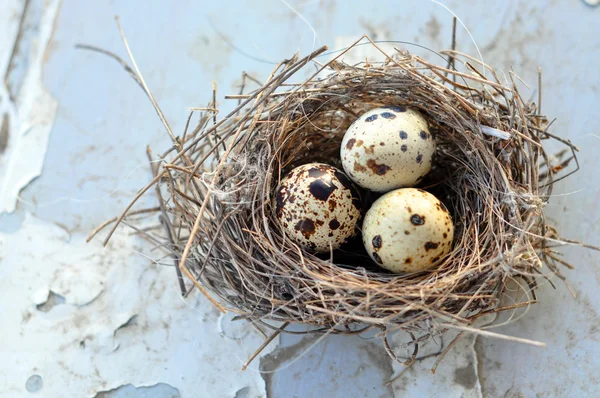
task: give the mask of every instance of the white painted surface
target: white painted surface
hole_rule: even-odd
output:
[[[85,244],[83,235],[71,235],[56,225],[28,216],[17,234],[0,234],[0,256],[2,263],[0,270],[0,309],[4,326],[0,346],[3,360],[0,364],[0,396],[27,397],[26,382],[33,374],[43,378],[42,397],[91,397],[100,391],[106,391],[128,384],[143,386],[165,383],[177,389],[182,397],[234,397],[237,391],[246,388],[250,396],[264,395],[264,381],[257,371],[240,372],[242,364],[262,342],[261,336],[246,324],[236,333],[244,339],[233,339],[220,331],[219,313],[201,296],[184,301],[180,296],[172,268],[156,265],[140,254],[143,246],[139,239],[124,231],[115,236],[105,249],[98,242]],[[50,291],[65,298],[47,302]],[[226,324],[230,330],[239,326]]]
[[[303,20],[278,0],[251,1],[181,2],[176,8],[158,0],[143,2],[86,2],[63,0],[43,66],[43,87],[59,104],[42,175],[23,191],[14,216],[0,216],[0,307],[8,333],[0,339],[2,356],[18,354],[18,363],[0,364],[0,392],[29,397],[26,387],[38,388],[34,373],[44,377],[38,396],[67,396],[64,386],[72,384],[88,395],[130,383],[136,386],[168,383],[185,397],[234,396],[238,388],[250,386],[249,397],[265,394],[265,386],[257,372],[241,372],[233,351],[242,359],[261,342],[251,331],[241,340],[222,339],[212,311],[200,297],[193,304],[212,314],[209,322],[177,297],[173,269],[158,269],[130,249],[140,250],[135,240],[121,233],[111,254],[95,244],[83,246],[83,236],[101,222],[117,214],[149,176],[144,150],[148,143],[158,151],[166,146],[166,136],[144,95],[117,65],[99,55],[73,50],[77,42],[91,43],[125,55],[112,16],[119,14],[141,70],[176,132],[182,130],[188,106],[203,106],[210,101],[211,80],[219,81],[219,97],[236,91],[242,69],[262,80],[275,62],[298,50],[306,54],[314,45],[331,44],[334,49],[367,32],[374,38],[416,42],[437,50],[448,47],[451,18],[446,10],[433,2],[401,1],[290,1]],[[580,144],[581,172],[557,185],[548,212],[566,236],[598,244],[600,183],[597,176],[599,135],[596,118],[600,95],[600,54],[600,8],[588,7],[580,0],[556,0],[552,2],[446,2],[469,28],[487,62],[508,71],[510,66],[534,87],[538,65],[544,69],[544,113],[557,117],[553,131]],[[546,342],[546,350],[482,337],[464,339],[439,367],[435,377],[429,374],[433,359],[423,360],[391,386],[397,396],[522,396],[591,397],[600,395],[596,371],[600,366],[600,290],[599,255],[572,247],[564,256],[578,268],[565,273],[578,298],[573,299],[563,285],[539,289],[540,303],[530,309],[525,318],[493,331]],[[268,380],[273,397],[326,395],[330,397],[389,396],[393,393],[382,383],[400,368],[386,359],[377,339],[331,336],[294,361],[308,346],[292,335],[281,338],[282,351],[270,363],[281,369]],[[0,11],[0,30],[14,37],[16,17]],[[466,32],[458,29],[458,50],[477,54]],[[46,313],[34,305],[49,300],[49,289],[65,298],[50,297],[57,304]],[[0,9],[20,10],[21,2],[3,2]],[[0,60],[5,60],[9,46],[0,39]],[[113,333],[135,313],[135,322]],[[408,50],[424,54],[428,52],[407,44]],[[66,233],[54,223],[65,225],[72,235]],[[366,46],[360,56],[372,56]],[[143,205],[154,205],[152,196]]]
[[[0,125],[5,117],[8,121],[10,134],[4,153],[0,155],[0,214],[4,212],[12,213],[15,209],[20,191],[35,178],[41,174],[50,134],[58,104],[42,86],[42,74],[43,62],[54,29],[54,25],[60,5],[60,0],[47,1],[40,9],[41,15],[37,28],[39,30],[23,55],[23,64],[14,66],[15,69],[23,69],[23,77],[18,87],[14,87],[15,104],[11,101],[7,85],[3,82],[0,86]],[[0,35],[0,52],[3,62],[0,66],[0,73],[8,79],[10,54],[20,32],[15,27],[15,20],[18,26],[19,16],[23,8],[22,2],[11,1],[1,10],[12,19],[5,22],[4,26],[0,21],[0,27],[3,31]],[[20,43],[24,43],[25,39],[21,38]]]

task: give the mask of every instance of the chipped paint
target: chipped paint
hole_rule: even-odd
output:
[[[54,30],[54,25],[61,4],[61,0],[53,0],[42,2],[11,2],[3,7],[2,12],[14,17],[5,27],[0,22],[0,53],[3,57],[0,64],[0,74],[3,78],[0,84],[0,116],[3,121],[0,138],[2,149],[0,156],[0,214],[4,212],[12,213],[15,209],[20,191],[41,173],[50,135],[58,105],[56,101],[45,89],[42,84],[42,70],[45,54]],[[25,35],[27,15],[23,14],[40,14],[33,25],[34,34]],[[13,64],[14,58],[19,56],[28,61],[17,66]],[[21,18],[14,18],[22,13]],[[14,74],[19,75],[13,79]],[[14,82],[15,87],[10,86]]]
[[[202,386],[203,396],[235,396],[239,391],[246,392],[248,397],[265,396],[265,382],[257,371],[259,360],[277,345],[272,343],[246,372],[241,371],[242,364],[265,339],[246,323],[237,324],[229,318],[220,319],[215,309],[200,295],[184,301],[179,295],[177,283],[171,268],[157,265],[138,253],[149,251],[140,239],[123,230],[115,235],[106,249],[99,242],[85,243],[85,235],[71,235],[58,226],[27,215],[20,230],[12,234],[0,233],[0,311],[3,315],[3,323],[14,326],[3,331],[0,341],[0,352],[16,361],[0,361],[0,396],[29,397],[27,388],[39,388],[42,396],[55,397],[64,396],[64,388],[68,384],[70,396],[87,397],[119,397],[116,391],[126,385],[141,387],[164,383],[185,397],[198,396],[198,387]]]
[[[137,397],[149,397],[150,395],[162,398],[180,398],[181,396],[179,390],[165,383],[159,383],[149,386],[141,386],[137,387],[130,384],[124,385],[110,390],[98,392],[93,398],[114,398]]]
[[[88,305],[76,306],[86,300],[60,296],[53,290],[61,281],[46,273],[45,266],[57,270],[74,265],[57,265],[59,257],[82,268],[99,266],[84,257],[102,251],[96,244],[87,252],[60,254],[82,245],[80,236],[71,241],[51,224],[46,224],[32,236],[17,231],[15,238],[0,236],[0,304],[7,329],[3,329],[0,352],[19,354],[11,364],[0,364],[0,395],[10,397],[65,396],[64,386],[75,386],[74,396],[92,396],[114,390],[114,398],[137,391],[148,396],[158,382],[180,390],[183,397],[197,397],[198,386],[208,386],[216,396],[264,396],[264,382],[254,376],[237,383],[239,363],[234,360],[215,367],[207,357],[220,364],[219,352],[236,352],[244,360],[243,352],[224,336],[234,339],[241,335],[249,347],[261,340],[223,316],[221,330],[213,322],[217,317],[208,306],[199,306],[212,320],[200,322],[201,315],[178,300],[172,273],[153,270],[141,277],[148,264],[122,249],[105,258],[115,263],[105,270],[114,284]],[[554,196],[550,205],[564,235],[594,242],[599,220],[596,199],[600,194],[595,174],[597,134],[593,129],[594,106],[598,103],[598,71],[579,62],[581,57],[558,57],[565,54],[589,54],[593,64],[597,59],[598,36],[589,35],[589,26],[594,26],[599,13],[574,1],[565,0],[541,6],[535,2],[449,3],[470,29],[483,49],[486,62],[508,68],[516,65],[519,76],[534,83],[536,67],[544,67],[544,111],[558,118],[555,129],[581,145],[580,161],[585,167],[571,179],[561,182],[559,192],[575,192],[585,186],[585,194]],[[595,371],[600,365],[599,289],[598,254],[571,250],[564,258],[578,265],[567,277],[577,293],[576,301],[559,282],[555,291],[546,285],[540,293],[540,302],[521,320],[503,328],[500,332],[546,341],[548,349],[525,348],[515,343],[477,337],[478,373],[484,396],[599,396],[600,382]],[[449,45],[450,15],[437,12],[441,30],[438,40],[430,40],[426,30],[416,33],[439,7],[404,0],[401,7],[374,13],[367,2],[355,1],[329,12],[336,2],[304,1],[313,8],[307,18],[315,25],[321,43],[333,44],[332,49],[344,48],[366,31],[376,40],[412,40],[437,50]],[[194,18],[191,24],[185,4],[168,12],[183,30],[153,29],[164,17],[159,3],[150,1],[143,9],[122,5],[117,8],[129,30],[153,41],[151,46],[136,45],[136,55],[150,57],[154,73],[164,76],[151,82],[159,89],[171,88],[171,96],[162,104],[171,115],[198,99],[198,93],[209,93],[211,76],[197,76],[193,84],[185,83],[196,70],[182,66],[199,64],[185,57],[186,49],[164,45],[163,41],[177,44],[182,32],[210,36]],[[381,388],[386,370],[360,363],[363,340],[357,337],[338,343],[331,338],[328,354],[321,356],[318,348],[294,363],[299,373],[276,373],[270,388],[274,396],[286,396],[292,384],[324,385],[330,397],[368,387]],[[279,39],[265,41],[263,27],[249,26],[235,30],[231,21],[240,15],[255,19],[247,6],[234,7],[227,14],[218,13],[223,3],[215,2],[204,5],[228,34],[252,53],[263,54],[254,44],[272,43],[276,49],[267,55],[274,60],[289,56],[298,46],[289,18],[271,18],[268,31],[287,33]],[[60,39],[64,46],[71,38],[84,36],[113,50],[120,48],[110,30],[115,9],[106,1],[75,8],[76,2],[69,2],[72,18]],[[452,350],[432,377],[429,372],[434,359],[420,361],[393,386],[397,396],[425,396],[431,385],[450,397],[444,387],[455,382],[453,357],[471,353],[469,345]],[[0,71],[4,71],[13,43],[4,38],[16,37],[23,0],[3,0],[0,9]],[[41,215],[67,223],[72,230],[86,228],[105,215],[103,205],[91,204],[96,213],[84,217],[80,209],[37,211]],[[221,70],[220,88],[239,77],[239,71],[250,68],[253,76],[267,76],[271,66],[265,69],[233,52]],[[118,131],[109,138],[121,133],[109,120],[150,131],[142,112],[124,119],[100,112],[91,125],[103,125],[102,129],[86,126],[80,132]],[[85,336],[85,317],[99,323],[119,312],[122,302],[127,309],[102,336],[108,354],[92,352],[94,336]],[[0,119],[6,115],[11,132],[16,131],[16,105],[7,99],[7,88],[1,83]],[[111,190],[119,173],[105,163],[104,176],[110,179],[100,189]],[[70,105],[65,89],[60,107],[79,115],[86,105]],[[116,144],[105,146],[112,165],[124,166],[113,159],[124,155]],[[70,50],[62,50],[53,63],[68,70]],[[17,230],[13,220],[23,218],[18,211],[14,219],[0,215],[3,230]],[[460,38],[465,33],[459,28],[459,49],[474,55],[473,45]],[[336,365],[342,353],[352,366],[330,370],[320,364]],[[47,251],[56,243],[50,262],[40,253],[27,254],[33,248]],[[103,62],[98,62],[109,87],[115,79]],[[84,146],[77,143],[62,151],[66,160]],[[95,106],[115,96],[113,91],[99,93]],[[20,243],[19,254],[7,247],[30,236],[32,244]],[[459,380],[472,368],[461,358]],[[378,28],[392,31],[375,35],[361,19]],[[0,155],[0,186],[3,182],[6,156]],[[170,338],[156,325],[170,321]],[[172,48],[173,53],[156,57],[155,49]],[[136,100],[123,94],[123,103],[127,109]],[[264,3],[252,1],[256,10],[263,16]],[[65,177],[50,178],[46,185],[60,184]],[[145,143],[126,146],[127,155]],[[73,164],[89,174],[90,164]],[[66,337],[52,329],[68,327]],[[77,358],[65,368],[59,364],[72,357]],[[52,243],[44,242],[55,234],[62,238]],[[20,286],[6,288],[13,277]],[[384,365],[388,358],[379,351],[378,358]],[[108,211],[111,216],[120,210],[119,204]],[[9,312],[5,311],[6,297],[11,297]],[[335,41],[334,34],[344,34],[345,40]],[[55,130],[61,139],[74,137]],[[273,362],[273,368],[291,360],[281,357],[282,363]],[[141,283],[131,283],[132,276],[144,279]],[[578,107],[564,106],[576,98]],[[81,83],[81,72],[76,77],[73,85]],[[180,66],[173,74],[173,58]],[[246,385],[247,380],[257,381],[253,388]],[[221,374],[230,374],[235,386]],[[296,5],[305,15],[308,7]],[[14,134],[5,141],[14,145]],[[147,305],[136,301],[146,296]],[[128,241],[123,236],[113,243]],[[28,270],[19,270],[21,261]],[[206,352],[205,345],[216,347]],[[365,61],[363,54],[354,59]],[[345,61],[353,62],[350,53]]]

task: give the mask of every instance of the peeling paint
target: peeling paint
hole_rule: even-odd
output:
[[[249,391],[250,391],[249,387],[243,387],[243,388],[237,391],[234,397],[235,398],[251,398],[249,395]]]
[[[51,289],[48,293],[46,300],[39,304],[36,304],[36,309],[42,312],[48,312],[52,310],[56,305],[64,304],[65,298],[62,296],[53,292]]]
[[[40,391],[43,387],[43,379],[40,375],[34,374],[27,379],[26,386],[26,390],[31,393],[36,393]]]
[[[148,397],[167,398],[180,398],[181,396],[178,389],[164,383],[159,383],[149,386],[136,387],[131,384],[124,385],[105,391],[101,391],[95,394],[93,398],[144,398]]]
[[[133,386],[151,386],[162,383],[176,389],[181,396],[197,397],[198,386],[202,386],[204,396],[233,396],[247,387],[247,397],[265,396],[265,382],[256,370],[257,365],[243,372],[241,365],[264,341],[264,337],[251,328],[236,339],[224,336],[219,319],[212,305],[199,294],[184,300],[179,295],[177,283],[171,268],[159,266],[137,253],[150,252],[142,240],[124,230],[119,230],[105,249],[97,242],[85,244],[85,235],[68,233],[57,225],[27,215],[20,230],[11,234],[0,233],[0,312],[3,316],[3,324],[14,325],[1,333],[0,352],[16,361],[0,361],[0,396],[29,397],[26,382],[33,374],[43,379],[42,395],[50,397],[64,396],[64,387],[69,385],[69,396],[114,398],[133,396]],[[278,343],[273,342],[256,360],[269,353]],[[128,384],[132,387],[118,389]]]
[[[50,134],[52,128],[58,105],[42,85],[42,70],[46,49],[50,42],[61,1],[57,0],[48,1],[12,2],[3,6],[2,12],[22,14],[15,30],[15,20],[5,27],[0,24],[0,51],[3,57],[0,64],[0,74],[3,78],[0,84],[0,114],[3,118],[0,134],[0,171],[0,214],[4,212],[12,213],[15,209],[20,191],[41,173]],[[16,63],[17,57],[21,62]]]
[[[123,394],[112,398],[157,392],[146,388],[161,383],[178,389],[184,397],[196,397],[199,384],[214,396],[264,397],[265,383],[254,370],[239,372],[240,362],[263,340],[224,316],[222,325],[213,309],[200,301],[182,302],[177,295],[171,269],[157,269],[130,252],[138,248],[121,235],[106,252],[96,244],[85,247],[80,236],[69,237],[51,224],[30,218],[24,225],[28,232],[18,230],[23,214],[10,215],[0,215],[0,230],[18,235],[0,235],[0,310],[8,329],[3,329],[0,350],[16,358],[16,362],[0,364],[0,395],[9,397],[64,396],[64,386],[73,386],[73,396],[91,397],[104,393]],[[560,286],[540,290],[540,301],[524,319],[504,327],[501,332],[547,341],[549,348],[542,350],[478,336],[474,350],[464,340],[448,354],[433,377],[428,371],[436,358],[421,360],[392,385],[396,396],[475,396],[477,388],[467,390],[455,381],[458,368],[460,381],[477,371],[483,396],[598,396],[600,356],[598,350],[598,254],[577,251],[565,257],[579,266],[568,277],[577,294],[577,302]],[[506,67],[516,64],[525,80],[533,83],[538,64],[544,68],[544,110],[559,118],[553,126],[581,145],[580,161],[585,166],[574,178],[561,182],[561,192],[575,192],[585,185],[585,195],[577,195],[578,205],[572,206],[573,195],[556,196],[551,203],[564,235],[593,241],[598,223],[595,148],[599,142],[590,129],[599,92],[597,68],[584,67],[578,54],[586,54],[597,60],[598,37],[588,35],[598,15],[587,7],[575,7],[568,0],[541,7],[533,2],[479,6],[451,1],[447,4],[463,19],[484,50],[486,63]],[[329,13],[335,2],[303,2],[295,7],[305,14],[309,3],[314,10],[308,17],[316,28],[321,40],[336,49],[347,46],[366,31],[376,40],[412,40],[437,50],[449,44],[450,14],[436,13],[441,29],[438,39],[425,24],[439,7],[408,2],[384,15],[372,12],[366,2],[352,2]],[[285,396],[291,383],[331,383],[325,388],[329,396],[338,396],[347,388],[354,389],[347,396],[368,385],[383,390],[381,372],[390,372],[371,365],[359,337],[339,340],[335,337],[292,365],[300,368],[273,374],[272,396]],[[21,135],[39,134],[39,130],[21,129],[16,103],[11,101],[3,76],[17,32],[24,0],[3,0],[0,14],[0,147],[6,142],[4,154],[0,154],[0,190],[9,157]],[[73,17],[63,33],[62,44],[83,33],[112,49],[120,49],[111,34],[112,2],[101,2],[75,10],[77,2],[69,2]],[[174,74],[172,66],[149,54],[145,69],[164,76],[153,83],[160,92],[163,83],[172,85],[177,93],[162,104],[171,115],[198,96],[197,92],[210,92],[210,84],[200,89],[194,84],[194,98],[181,86],[180,80],[163,78]],[[137,31],[151,43],[175,37],[173,30],[154,35],[153,9],[163,9],[151,4],[143,10],[118,5],[129,33]],[[67,223],[70,229],[85,228],[120,210],[118,206],[102,213],[103,206],[94,204],[95,215],[52,208],[41,215]],[[95,283],[92,277],[77,286],[79,276],[61,277],[61,270],[74,267],[99,271],[104,287],[98,296],[76,292],[82,286]],[[257,76],[269,74],[232,52],[220,71],[224,84],[232,79],[226,71],[254,68]],[[56,88],[56,96],[65,95],[60,104],[81,137],[89,131],[82,121],[71,116],[83,110],[68,103],[67,90]],[[211,33],[190,27],[181,15],[172,14],[190,35],[184,49],[159,58],[171,60],[186,52],[195,37],[211,37]],[[81,186],[88,186],[98,178],[106,178],[106,184],[97,184],[108,192],[117,173],[107,168],[102,176],[81,177]],[[296,48],[296,36],[291,39],[271,40],[283,58]],[[248,47],[265,42],[263,30],[242,29]],[[141,131],[151,131],[139,114],[116,121],[130,129],[135,125]],[[268,30],[290,34],[289,19],[272,19]],[[223,27],[232,26],[231,19],[248,12],[242,5],[221,16]],[[377,53],[346,54],[346,62],[373,60]],[[123,154],[117,144],[101,150],[111,162]],[[459,26],[459,50],[474,54],[472,47]],[[63,50],[53,63],[69,70],[68,50]],[[347,355],[349,367],[330,370],[338,355]],[[279,355],[271,368],[289,364],[298,354],[287,357]],[[91,124],[105,124],[113,115],[98,113],[98,119],[88,118]],[[97,105],[116,97],[97,91]],[[66,161],[79,153],[76,147],[63,150]],[[80,162],[83,151],[71,164],[80,169],[91,167]],[[179,67],[176,74],[190,76],[197,71]],[[439,351],[440,346],[422,347],[422,354]],[[136,56],[157,48],[137,46]],[[376,351],[382,364],[392,364],[385,354]],[[127,109],[134,100],[126,96],[121,102]],[[215,40],[208,46],[198,42],[198,49],[211,50]],[[50,187],[62,181],[58,176],[47,183]],[[217,16],[219,4],[207,4]],[[203,73],[194,83],[212,79]],[[262,13],[263,3],[251,2]],[[325,356],[318,356],[324,345],[328,350]],[[180,65],[198,63],[186,58]],[[564,106],[575,98],[578,106]],[[30,147],[42,155],[40,145]],[[126,152],[140,147],[128,144]],[[394,363],[396,375],[402,368]],[[334,34],[344,35],[334,42]],[[58,161],[48,166],[61,167]]]

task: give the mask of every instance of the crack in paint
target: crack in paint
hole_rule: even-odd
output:
[[[11,54],[9,60],[5,74],[4,79],[9,96],[12,102],[16,102],[19,91],[25,78],[26,72],[29,68],[29,56],[33,41],[39,36],[39,31],[38,27],[41,23],[41,16],[43,8],[39,0],[35,5],[31,6],[31,0],[24,0],[23,6],[16,36],[14,38]]]
[[[8,145],[9,133],[9,117],[8,113],[4,113],[2,119],[2,121],[0,125],[0,155],[5,152],[6,149]]]
[[[0,252],[2,276],[0,280],[0,311],[6,324],[21,325],[3,330],[3,337],[0,341],[0,352],[16,356],[29,349],[33,354],[22,358],[20,366],[0,361],[0,376],[5,382],[0,391],[25,392],[25,380],[35,373],[44,377],[43,396],[60,396],[65,386],[56,380],[70,379],[68,389],[71,396],[90,397],[100,391],[99,397],[120,398],[127,396],[178,396],[166,387],[159,391],[136,390],[133,386],[147,386],[161,382],[176,386],[181,395],[193,397],[198,385],[202,385],[206,396],[217,396],[226,390],[231,398],[237,390],[249,387],[248,397],[265,396],[264,381],[257,372],[238,372],[233,380],[228,374],[241,366],[240,358],[247,358],[262,341],[261,336],[251,330],[244,338],[235,341],[221,336],[215,308],[200,297],[190,297],[184,302],[180,296],[170,268],[148,265],[147,258],[134,254],[151,250],[141,240],[125,231],[118,231],[105,250],[98,241],[85,244],[85,235],[76,233],[71,236],[54,223],[39,220],[27,213],[21,228],[13,233],[0,232]],[[128,383],[133,385],[114,392],[109,391]],[[272,344],[260,356],[271,352]]]
[[[482,397],[487,397],[484,390],[483,375],[483,370],[484,366],[482,357],[483,353],[479,351],[483,349],[483,345],[481,343],[481,336],[475,336],[473,346],[475,363],[475,367],[476,379],[479,390]]]

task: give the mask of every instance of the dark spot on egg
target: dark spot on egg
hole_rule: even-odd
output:
[[[333,237],[334,233],[333,235],[333,232],[329,232],[328,235],[328,237]]]
[[[419,153],[416,158],[416,162],[418,163],[422,163],[422,161],[423,155]]]
[[[439,245],[438,243],[433,243],[435,242],[427,241],[424,246],[426,251],[428,251],[432,249],[437,249]]]
[[[445,231],[443,234],[443,238],[446,239],[447,238],[447,234]]]
[[[356,139],[352,138],[346,143],[346,148],[349,150],[351,150],[353,147],[356,141]]]
[[[395,112],[406,112],[406,108],[402,106],[385,106],[384,109],[389,109]]]
[[[439,261],[440,259],[440,257],[435,257],[432,261],[432,263],[435,263]]]
[[[288,200],[290,203],[294,203],[296,199],[296,196],[292,194],[292,195],[289,196]]]
[[[365,172],[367,169],[363,165],[356,161],[354,163],[353,170],[357,172]]]
[[[412,263],[412,258],[408,257],[409,258],[406,258],[404,262],[406,263],[404,264],[408,264]]]
[[[401,151],[404,152],[408,151],[407,150],[407,145],[402,145],[401,147]]]
[[[320,200],[324,201],[328,200],[331,195],[337,188],[331,181],[332,180],[327,181],[323,179],[317,179],[310,183],[309,190],[312,196]]]
[[[340,224],[338,220],[336,219],[334,219],[329,222],[329,228],[333,230],[337,230],[340,226]]]
[[[428,134],[424,131],[421,131],[419,134],[420,138],[424,140],[426,140],[428,138]]]
[[[373,246],[376,250],[382,247],[382,239],[380,235],[376,235],[372,240],[372,244]]]
[[[408,138],[408,136],[406,132],[404,131],[400,131],[399,135],[402,140],[403,138],[403,140]]]
[[[356,146],[359,147],[361,147],[364,143],[364,141],[363,140],[359,140],[356,142]]]
[[[380,146],[384,146],[386,144],[384,142],[380,142],[379,144]]]
[[[372,122],[376,120],[378,116],[379,115],[373,114],[375,115],[372,115],[366,118],[365,119],[366,122]]]
[[[392,119],[396,118],[396,115],[390,112],[385,112],[381,113],[381,116],[386,119]]]
[[[367,165],[375,174],[380,175],[385,175],[391,168],[388,166],[384,164],[378,164],[374,159],[370,159],[367,161]]]
[[[361,198],[359,193],[356,187],[346,175],[340,171],[335,171],[335,176],[342,185],[344,187],[350,191],[350,193],[354,207],[360,211],[362,209]],[[357,166],[363,169],[359,171],[366,171],[365,167],[355,162],[355,172],[360,170],[356,170]]]
[[[333,212],[337,206],[337,201],[332,199],[328,201],[328,208],[330,212]]]
[[[374,253],[373,251],[372,256],[376,263],[380,264],[384,264],[383,263],[379,255],[375,252]]]
[[[315,224],[313,220],[306,218],[302,220],[301,220],[296,224],[294,228],[298,231],[307,239],[309,239],[311,235],[315,234]]]
[[[321,220],[317,220],[316,222],[317,226],[322,226],[324,223],[325,222]]]
[[[410,235],[410,232],[407,230],[404,231],[405,235]]]
[[[408,212],[412,212],[412,208],[409,206],[406,207],[406,208]]]
[[[364,149],[366,154],[374,154],[374,151],[375,145],[370,145],[369,147],[365,147]]]
[[[424,224],[425,222],[425,217],[417,214],[413,214],[410,219],[411,223],[414,225],[419,226]]]

